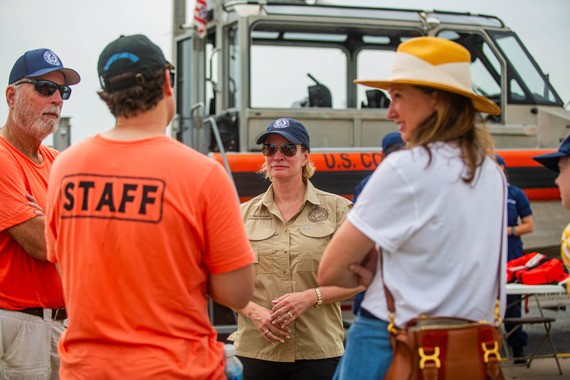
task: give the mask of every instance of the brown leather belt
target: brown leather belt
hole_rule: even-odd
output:
[[[51,309],[52,311],[52,316],[51,316],[53,320],[62,321],[66,319],[67,317],[66,309],[64,308],[59,308],[57,309]],[[28,309],[19,310],[17,311],[42,318],[44,317],[44,309],[42,308],[26,308]]]

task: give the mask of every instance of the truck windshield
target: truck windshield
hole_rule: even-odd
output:
[[[386,77],[392,64],[396,48],[404,40],[424,34],[415,28],[380,27],[376,28],[310,24],[306,23],[292,24],[259,22],[254,24],[250,32],[250,108],[289,108],[326,107],[336,109],[359,108],[386,108],[389,103],[384,101],[385,95],[380,91],[354,85],[353,79],[370,79]],[[513,31],[501,31],[482,29],[473,31],[454,26],[440,29],[436,35],[460,43],[468,49],[472,58],[471,70],[474,91],[489,98],[501,106],[506,104],[553,105],[563,106],[563,102],[530,54]]]
[[[330,104],[323,104],[322,107],[346,108],[346,54],[337,48],[322,47],[318,48],[303,46],[261,46],[251,46],[251,106],[255,108],[296,108],[309,107],[309,93],[308,88],[319,84],[326,87],[332,95]]]
[[[509,69],[508,75],[509,103],[533,104],[546,105],[558,105],[562,106],[563,102],[548,80],[548,78],[542,71],[536,62],[529,53],[516,34],[512,32],[497,32],[493,31],[489,33],[507,60]]]
[[[375,107],[376,108],[387,108],[387,103],[378,99],[379,94],[366,91],[371,89],[354,85],[354,79],[372,78],[386,75],[392,64],[396,47],[405,39],[421,35],[420,31],[413,28],[404,29],[352,27],[344,25],[326,24],[317,25],[304,23],[295,24],[267,23],[261,22],[253,25],[250,34],[250,107],[255,108],[301,108],[322,107],[338,109]]]

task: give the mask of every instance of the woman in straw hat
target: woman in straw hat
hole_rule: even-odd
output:
[[[387,80],[359,80],[355,83],[388,90],[392,100],[387,116],[395,121],[407,144],[406,148],[389,156],[375,172],[348,217],[327,246],[318,273],[319,284],[352,287],[360,283],[369,287],[359,313],[348,333],[347,347],[334,378],[347,379],[381,379],[391,361],[392,353],[387,329],[389,318],[384,285],[392,293],[395,303],[395,324],[400,327],[407,321],[422,314],[493,321],[498,286],[503,286],[496,273],[505,273],[500,256],[506,248],[504,220],[506,185],[503,174],[492,156],[492,140],[478,113],[499,114],[501,110],[492,101],[474,93],[471,88],[470,53],[458,43],[435,37],[419,37],[401,43],[397,50],[392,71]],[[376,260],[372,252],[379,246],[382,260]]]

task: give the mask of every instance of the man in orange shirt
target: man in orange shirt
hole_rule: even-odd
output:
[[[64,329],[65,312],[61,281],[55,266],[48,262],[44,234],[45,218],[43,214],[49,173],[54,159],[59,152],[41,144],[43,140],[56,130],[64,100],[68,99],[71,93],[70,85],[78,84],[81,78],[74,70],[64,67],[58,56],[49,49],[37,49],[26,52],[15,63],[10,73],[6,95],[9,111],[6,123],[0,131],[0,379],[57,379],[59,366],[57,354],[57,342]]]
[[[237,309],[246,305],[253,293],[253,253],[242,224],[236,193],[228,176],[217,162],[166,136],[165,131],[174,114],[174,67],[166,61],[160,48],[142,35],[122,36],[108,45],[100,55],[98,67],[102,90],[99,94],[117,120],[114,127],[69,148],[59,156],[54,165],[49,183],[47,225],[48,258],[60,266],[70,325],[60,341],[61,375],[66,379],[224,379],[223,345],[219,342],[207,315],[208,295],[220,304]]]

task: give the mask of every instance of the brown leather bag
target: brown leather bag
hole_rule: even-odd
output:
[[[504,380],[500,365],[500,350],[502,337],[498,327],[492,324],[456,318],[436,317],[420,317],[410,321],[401,329],[396,330],[392,329],[391,340],[393,351],[393,358],[384,380],[403,380],[422,379],[426,380],[447,379],[478,380],[483,379]]]

